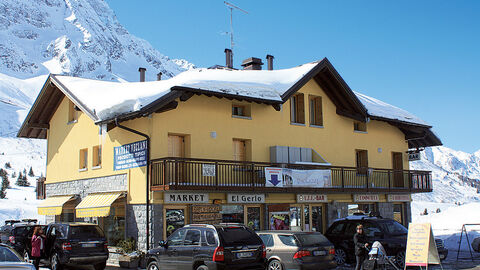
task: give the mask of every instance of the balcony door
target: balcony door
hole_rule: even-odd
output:
[[[394,171],[393,174],[393,186],[396,187],[404,187],[403,167],[403,156],[401,152],[393,152],[392,155],[392,163],[393,161],[392,167]]]
[[[246,161],[246,142],[243,140],[234,139],[233,142],[233,160],[238,161]]]
[[[168,157],[181,158],[185,157],[185,136],[174,135],[168,134]],[[184,161],[178,161],[174,163],[168,168],[168,172],[169,180],[170,184],[181,183],[179,182],[184,182],[186,171],[186,167]]]

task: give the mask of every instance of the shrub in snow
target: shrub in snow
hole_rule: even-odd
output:
[[[0,189],[0,199],[5,199],[6,197],[6,193],[4,187],[3,189],[3,185]]]
[[[424,213],[423,211],[423,215],[428,215],[428,211],[425,207]]]
[[[13,172],[11,176],[12,178],[16,178],[17,177],[16,172]]]
[[[5,164],[5,168],[10,169],[11,167],[11,166],[10,162],[6,162]]]
[[[31,166],[28,174],[28,176],[33,177],[35,176],[34,171],[33,173],[33,169]]]
[[[440,213],[441,211],[440,207],[439,209],[438,207],[436,210],[436,213]]]
[[[30,186],[29,181],[28,183],[26,175],[24,175],[20,172],[16,182],[16,185],[26,187]]]

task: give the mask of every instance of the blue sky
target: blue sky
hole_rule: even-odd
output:
[[[480,1],[473,0],[443,1],[304,1],[234,0],[234,4],[249,12],[245,14],[235,11],[233,17],[235,38],[234,65],[238,68],[243,59],[253,56],[264,59],[267,53],[275,56],[274,69],[286,68],[327,57],[352,89],[410,111],[434,126],[434,130],[447,147],[471,153],[480,149],[480,125],[479,121],[480,91]],[[224,33],[230,31],[229,11],[222,0],[188,1],[129,0],[107,0],[120,22],[133,34],[150,42],[156,49],[172,58],[183,58],[200,67],[207,67],[225,62],[224,48],[230,47],[229,36]]]

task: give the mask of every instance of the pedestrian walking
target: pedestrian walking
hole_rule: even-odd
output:
[[[31,246],[32,246],[31,250],[31,254],[33,261],[33,263],[36,269],[39,270],[39,265],[41,257],[42,251],[44,248],[44,239],[45,235],[44,235],[41,227],[39,226],[35,226],[31,241]]]
[[[356,228],[356,232],[354,236],[355,253],[356,259],[356,266],[355,270],[358,270],[363,269],[362,264],[363,266],[363,262],[367,259],[367,253],[368,255],[367,249],[368,245],[367,241],[366,236],[363,229],[363,225],[359,224]]]

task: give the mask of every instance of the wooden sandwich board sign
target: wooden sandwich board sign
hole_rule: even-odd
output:
[[[433,234],[430,223],[409,223],[405,262],[405,270],[409,266],[424,266],[427,270],[429,264],[440,264],[440,261]]]

